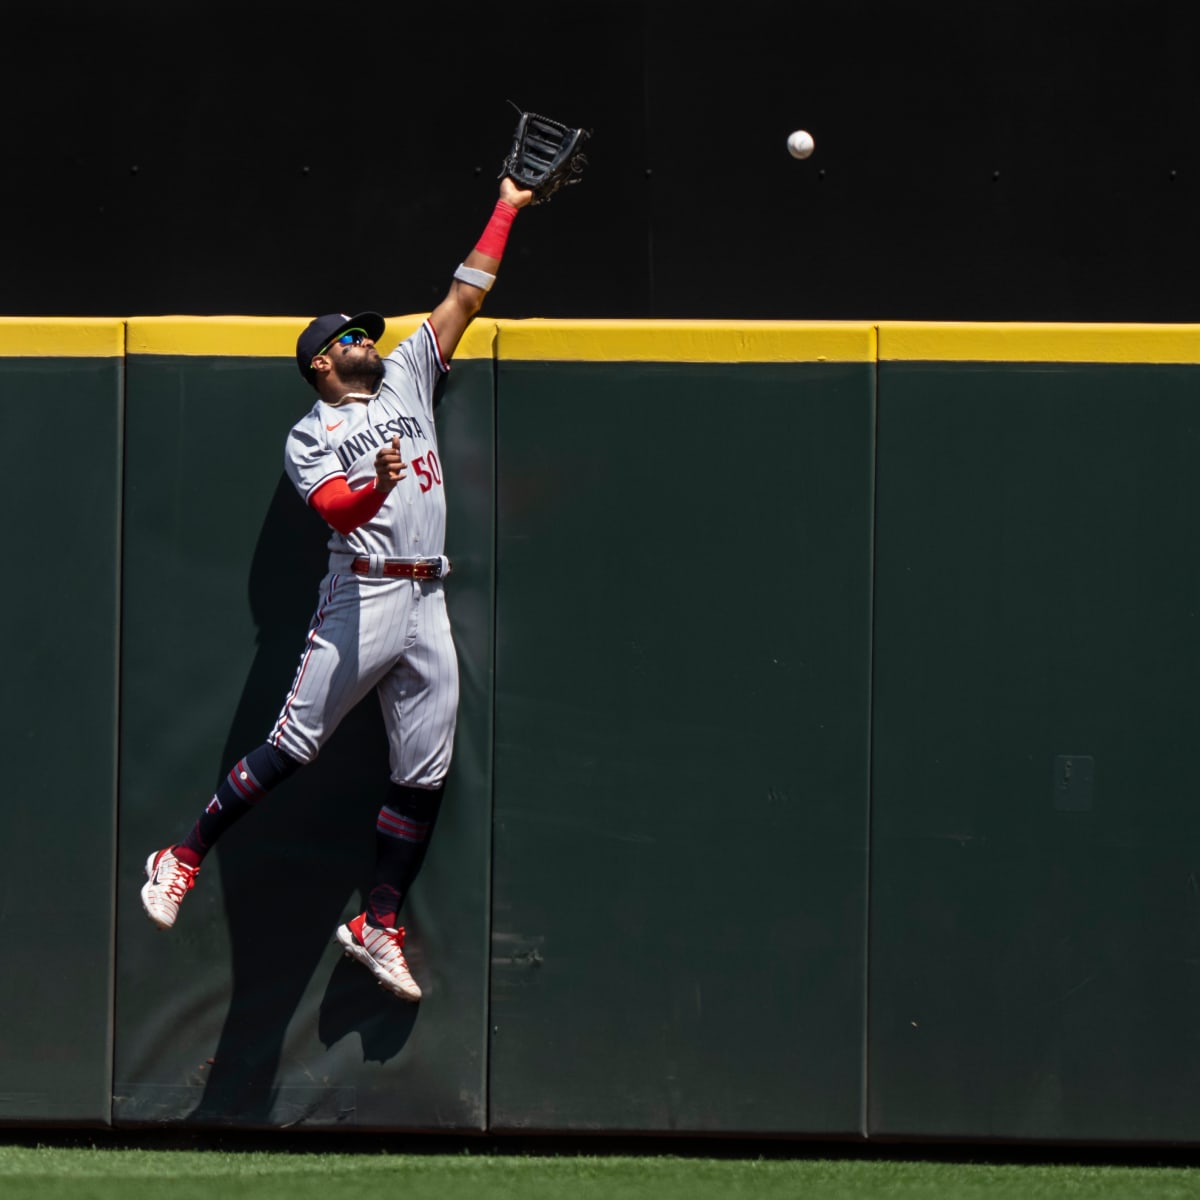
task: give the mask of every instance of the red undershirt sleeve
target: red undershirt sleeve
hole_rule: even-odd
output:
[[[310,499],[310,504],[326,522],[339,532],[346,535],[371,519],[377,514],[387,497],[387,493],[378,489],[375,480],[358,490],[352,490],[344,476],[339,476],[327,481],[314,491]]]

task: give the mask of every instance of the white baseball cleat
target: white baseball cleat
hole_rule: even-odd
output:
[[[402,998],[418,1002],[423,994],[410,973],[403,951],[405,928],[391,929],[378,928],[366,924],[365,913],[338,927],[335,937],[347,956],[361,963],[375,975],[380,984]]]
[[[175,922],[182,900],[194,885],[199,868],[190,866],[177,859],[170,847],[153,853],[148,858],[145,869],[148,880],[141,890],[142,903],[147,914],[156,925],[164,929],[170,929]]]

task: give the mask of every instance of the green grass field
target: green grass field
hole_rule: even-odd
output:
[[[836,1156],[711,1157],[659,1154],[451,1153],[411,1153],[382,1150],[347,1153],[318,1141],[312,1150],[145,1149],[0,1143],[0,1199],[17,1200],[69,1197],[73,1200],[360,1200],[375,1196],[407,1200],[456,1200],[467,1197],[521,1200],[632,1198],[687,1200],[793,1197],[817,1200],[881,1197],[903,1200],[1030,1200],[1101,1197],[1140,1200],[1200,1197],[1200,1166],[964,1161],[918,1161],[908,1158]]]

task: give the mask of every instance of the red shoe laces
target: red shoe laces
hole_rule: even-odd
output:
[[[171,871],[165,889],[166,894],[176,902],[180,902],[186,893],[194,887],[196,872],[188,870],[180,863],[175,870]]]

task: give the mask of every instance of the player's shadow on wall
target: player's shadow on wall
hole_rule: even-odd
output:
[[[387,742],[378,705],[370,695],[348,716],[317,759],[281,785],[223,837],[217,849],[232,953],[232,996],[203,1097],[190,1119],[214,1124],[275,1125],[337,1117],[336,1087],[279,1085],[287,1033],[311,979],[321,971],[332,973],[319,1014],[319,1036],[327,1046],[355,1031],[361,1035],[365,1058],[384,1061],[399,1052],[412,1032],[419,1009],[382,990],[362,967],[340,959],[331,939],[351,897],[362,893],[373,862],[376,815],[388,792]],[[237,759],[265,740],[294,677],[327,562],[323,525],[298,500],[290,482],[282,476],[269,507],[250,567],[249,599],[258,634],[257,651],[232,722],[213,784],[214,790]]]

